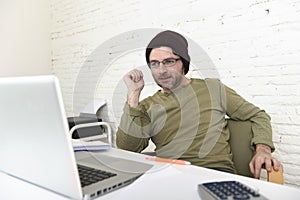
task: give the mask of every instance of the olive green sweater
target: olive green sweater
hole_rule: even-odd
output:
[[[272,132],[270,122],[270,117],[262,110],[248,102],[231,89],[223,84],[217,79],[191,79],[191,83],[183,87],[170,94],[166,94],[159,91],[152,96],[142,100],[137,108],[132,108],[126,103],[124,107],[124,111],[117,133],[117,146],[123,149],[136,152],[140,152],[148,146],[149,139],[151,139],[156,146],[155,152],[157,156],[161,157],[186,160],[191,162],[192,164],[204,167],[236,172],[233,164],[231,151],[228,143],[229,137],[229,131],[227,127],[226,117],[237,120],[251,120],[253,132],[252,146],[258,143],[267,144],[274,150],[272,139]]]

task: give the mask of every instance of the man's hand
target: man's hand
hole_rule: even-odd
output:
[[[270,172],[272,171],[272,167],[275,171],[278,171],[281,165],[279,161],[271,156],[271,149],[269,146],[262,144],[257,144],[256,147],[256,152],[249,164],[250,170],[254,177],[259,179],[262,166],[264,165],[267,171]]]
[[[144,86],[144,82],[143,75],[142,71],[135,69],[127,73],[123,78],[124,81],[128,89],[127,98],[127,103],[132,107],[137,107],[139,102],[139,97],[142,90]]]

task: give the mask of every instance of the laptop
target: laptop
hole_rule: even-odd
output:
[[[100,153],[86,152],[79,152],[75,154],[72,146],[70,134],[58,80],[55,76],[49,75],[45,76],[9,77],[0,78],[0,142],[0,171],[10,175],[72,199],[93,199],[97,197],[120,188],[131,183],[151,168],[149,164],[118,158]],[[83,181],[78,175],[87,172],[95,171]]]

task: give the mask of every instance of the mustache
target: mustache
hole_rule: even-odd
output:
[[[157,79],[164,79],[171,78],[173,76],[167,75],[161,75],[157,77],[159,78]]]

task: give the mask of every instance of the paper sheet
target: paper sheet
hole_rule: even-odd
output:
[[[83,141],[79,139],[72,139],[72,143],[74,151],[102,151],[107,150],[111,148],[111,145],[107,143],[100,141]]]

